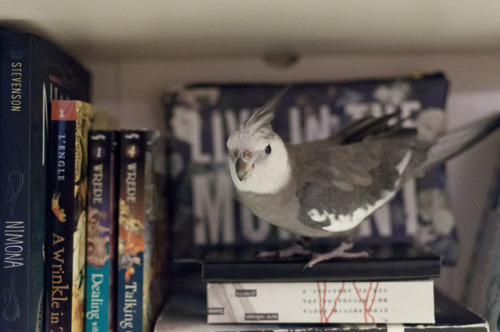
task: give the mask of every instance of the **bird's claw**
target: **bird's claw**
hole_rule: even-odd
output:
[[[350,243],[342,242],[341,245],[332,251],[326,253],[320,254],[314,254],[312,259],[304,266],[303,270],[310,268],[317,264],[317,263],[335,258],[364,258],[369,257],[369,253],[364,251],[358,252],[345,252],[348,250],[352,249],[353,245],[354,244]]]

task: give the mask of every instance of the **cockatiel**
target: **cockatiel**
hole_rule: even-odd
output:
[[[327,139],[293,145],[285,144],[273,130],[271,123],[284,90],[261,108],[255,111],[227,140],[229,169],[239,200],[257,216],[270,223],[306,238],[329,237],[342,237],[349,233],[381,206],[391,200],[406,181],[460,153],[492,132],[500,125],[500,113],[450,132],[431,141],[421,139],[416,129],[404,128],[396,119],[398,115],[390,115],[380,118],[368,117],[354,121],[339,132]],[[337,257],[364,257],[366,253],[346,253],[353,245],[344,242],[340,247],[330,253],[316,254],[306,266],[310,267],[321,261]],[[308,251],[296,248],[287,253],[308,253]]]

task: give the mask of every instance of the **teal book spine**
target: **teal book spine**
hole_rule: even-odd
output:
[[[117,132],[104,130],[89,132],[88,187],[87,230],[86,287],[86,305],[85,328],[86,332],[95,332],[104,331],[113,332],[115,327],[116,300],[116,261],[117,239],[117,167],[118,149]]]

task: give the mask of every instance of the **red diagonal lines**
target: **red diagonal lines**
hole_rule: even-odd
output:
[[[326,311],[326,306],[327,286],[327,282],[317,282],[318,296],[319,300],[320,318],[320,323],[328,323],[336,309],[340,299],[344,291],[345,287],[345,282],[343,282],[333,304],[333,306],[327,316]],[[371,313],[374,304],[376,299],[379,282],[375,282],[375,284],[372,282],[369,283],[365,298],[363,298],[355,282],[353,282],[353,286],[355,290],[358,297],[363,304],[363,311],[364,319],[365,323],[375,323],[375,319]]]
[[[321,291],[320,282],[317,282],[317,286],[319,299],[320,313],[320,322],[322,323],[324,322],[325,314],[325,310],[326,290],[326,282],[323,282],[323,292]]]
[[[374,283],[370,282],[368,290],[366,294],[366,298],[364,300],[362,297],[356,285],[356,283],[353,283],[353,285],[359,298],[363,303],[364,319],[366,324],[367,322],[368,324],[368,317],[370,317],[371,322],[374,323],[375,321],[374,317],[371,315],[371,311],[376,298],[376,296],[379,284],[377,281],[375,284],[375,288],[373,292],[373,297],[372,297],[370,305],[368,307],[368,303],[373,284]]]
[[[317,284],[319,297],[320,313],[320,321],[323,323],[328,323],[331,317],[335,311],[339,300],[344,290],[345,284],[346,283],[342,282],[341,288],[339,291],[332,308],[327,317],[326,312],[326,307],[325,309],[326,297],[327,291],[326,282],[323,282],[323,290],[321,290],[320,284],[318,281]]]

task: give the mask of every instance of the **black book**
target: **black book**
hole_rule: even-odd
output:
[[[383,246],[355,246],[354,250],[363,250],[369,253],[369,258],[344,259],[334,259],[317,264],[311,268],[304,268],[310,257],[294,257],[285,259],[271,258],[258,258],[255,251],[240,251],[235,249],[215,250],[206,254],[203,260],[203,280],[211,282],[232,282],[236,281],[257,282],[271,281],[275,282],[310,281],[347,281],[400,280],[409,280],[429,278],[434,278],[440,276],[441,261],[440,257],[432,253],[426,251],[415,245],[405,245],[395,246],[385,245]]]
[[[82,65],[58,47],[46,40],[33,34],[10,31],[7,27],[0,27],[0,156],[0,238],[2,267],[0,271],[0,326],[2,331],[36,331],[40,329],[43,312],[42,298],[44,283],[44,274],[43,247],[45,240],[45,227],[47,157],[49,136],[50,101],[54,99],[76,99],[90,101],[90,74]]]

